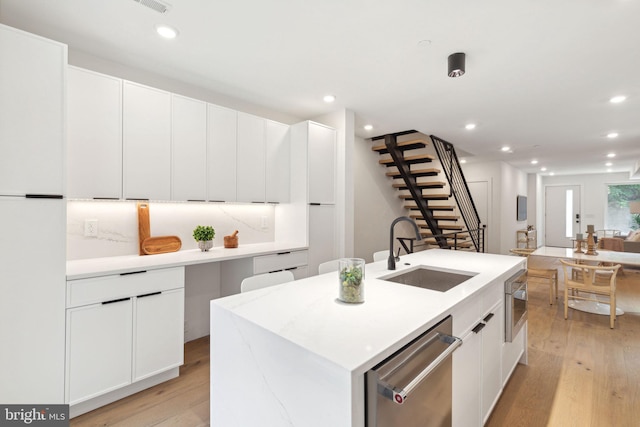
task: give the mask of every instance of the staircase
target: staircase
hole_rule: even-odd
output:
[[[416,243],[414,238],[398,238],[407,252],[436,247],[450,249],[484,252],[484,228],[481,224],[459,164],[453,145],[434,136],[429,137],[412,130],[372,138],[373,143],[372,150],[378,152],[381,156],[379,164],[387,167],[386,175],[392,178],[392,187],[397,189],[399,197],[404,200],[404,207],[409,211],[407,215],[415,220],[423,238],[422,242]]]

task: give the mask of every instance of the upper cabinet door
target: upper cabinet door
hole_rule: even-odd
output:
[[[207,106],[208,118],[207,143],[208,193],[207,200],[212,201],[219,201],[232,202],[236,201],[236,151],[237,129],[237,111],[209,104]]]
[[[243,113],[238,113],[237,162],[236,180],[237,184],[237,202],[265,202],[265,119]]]
[[[194,200],[203,201],[207,199],[206,189],[207,185],[206,172],[207,128],[207,103],[173,94],[172,99],[172,200],[185,201]]]
[[[266,123],[266,168],[265,172],[266,194],[266,201],[274,203],[285,203],[289,201],[290,197],[290,168],[291,162],[290,137],[289,126],[284,124],[267,120]]]
[[[99,198],[120,199],[122,195],[122,80],[117,78],[70,66],[68,72],[67,105],[68,111],[67,118],[68,146],[67,195],[71,198]]]
[[[331,204],[335,204],[336,162],[336,130],[316,123],[309,122],[308,159],[309,193],[309,203]]]
[[[64,195],[65,135],[65,87],[67,60],[67,46],[62,44],[2,25],[0,25],[0,195],[50,194],[55,195]]]
[[[123,170],[124,198],[132,199],[170,200],[171,168],[171,95],[167,92],[129,82],[124,82],[123,87]]]

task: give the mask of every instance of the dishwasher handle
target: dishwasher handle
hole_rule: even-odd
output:
[[[460,338],[444,334],[439,334],[441,340],[449,344],[449,347],[445,350],[412,380],[405,386],[401,388],[395,387],[388,384],[384,386],[385,390],[383,394],[398,404],[403,404],[404,402],[415,388],[428,376],[461,345],[463,341]]]

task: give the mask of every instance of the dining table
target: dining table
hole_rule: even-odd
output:
[[[588,255],[584,252],[578,252],[573,248],[542,246],[533,251],[530,256],[552,257],[554,258],[571,260],[575,262],[607,263],[633,266],[640,267],[640,253],[624,252],[598,249],[595,254]],[[568,304],[570,308],[586,312],[603,315],[610,315],[610,305],[600,301],[594,296],[592,300],[570,300]],[[616,315],[621,315],[625,312],[616,306]]]

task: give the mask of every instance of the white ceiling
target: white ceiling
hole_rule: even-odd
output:
[[[616,152],[611,172],[629,171],[640,158],[640,59],[638,52],[640,4],[638,0],[329,0],[170,0],[171,10],[163,15],[132,0],[0,0],[0,22],[67,43],[71,49],[148,71],[300,118],[313,118],[341,107],[355,111],[358,135],[366,137],[412,129],[443,138],[470,155],[469,162],[490,159],[502,160],[528,172],[538,172],[541,165],[558,174],[606,172],[606,153]],[[467,53],[466,75],[458,78],[447,77],[447,56],[455,52]],[[179,29],[179,38],[169,41],[159,38],[153,30],[157,23],[167,23]],[[621,104],[610,104],[607,99],[620,93],[629,97]],[[338,99],[328,106],[321,99],[330,92]],[[478,124],[472,132],[463,127],[469,121]],[[375,128],[368,133],[360,129],[367,122]],[[611,141],[605,135],[614,131],[621,136]],[[499,152],[503,144],[511,147],[512,153]],[[529,163],[534,157],[540,163],[535,167]]]

